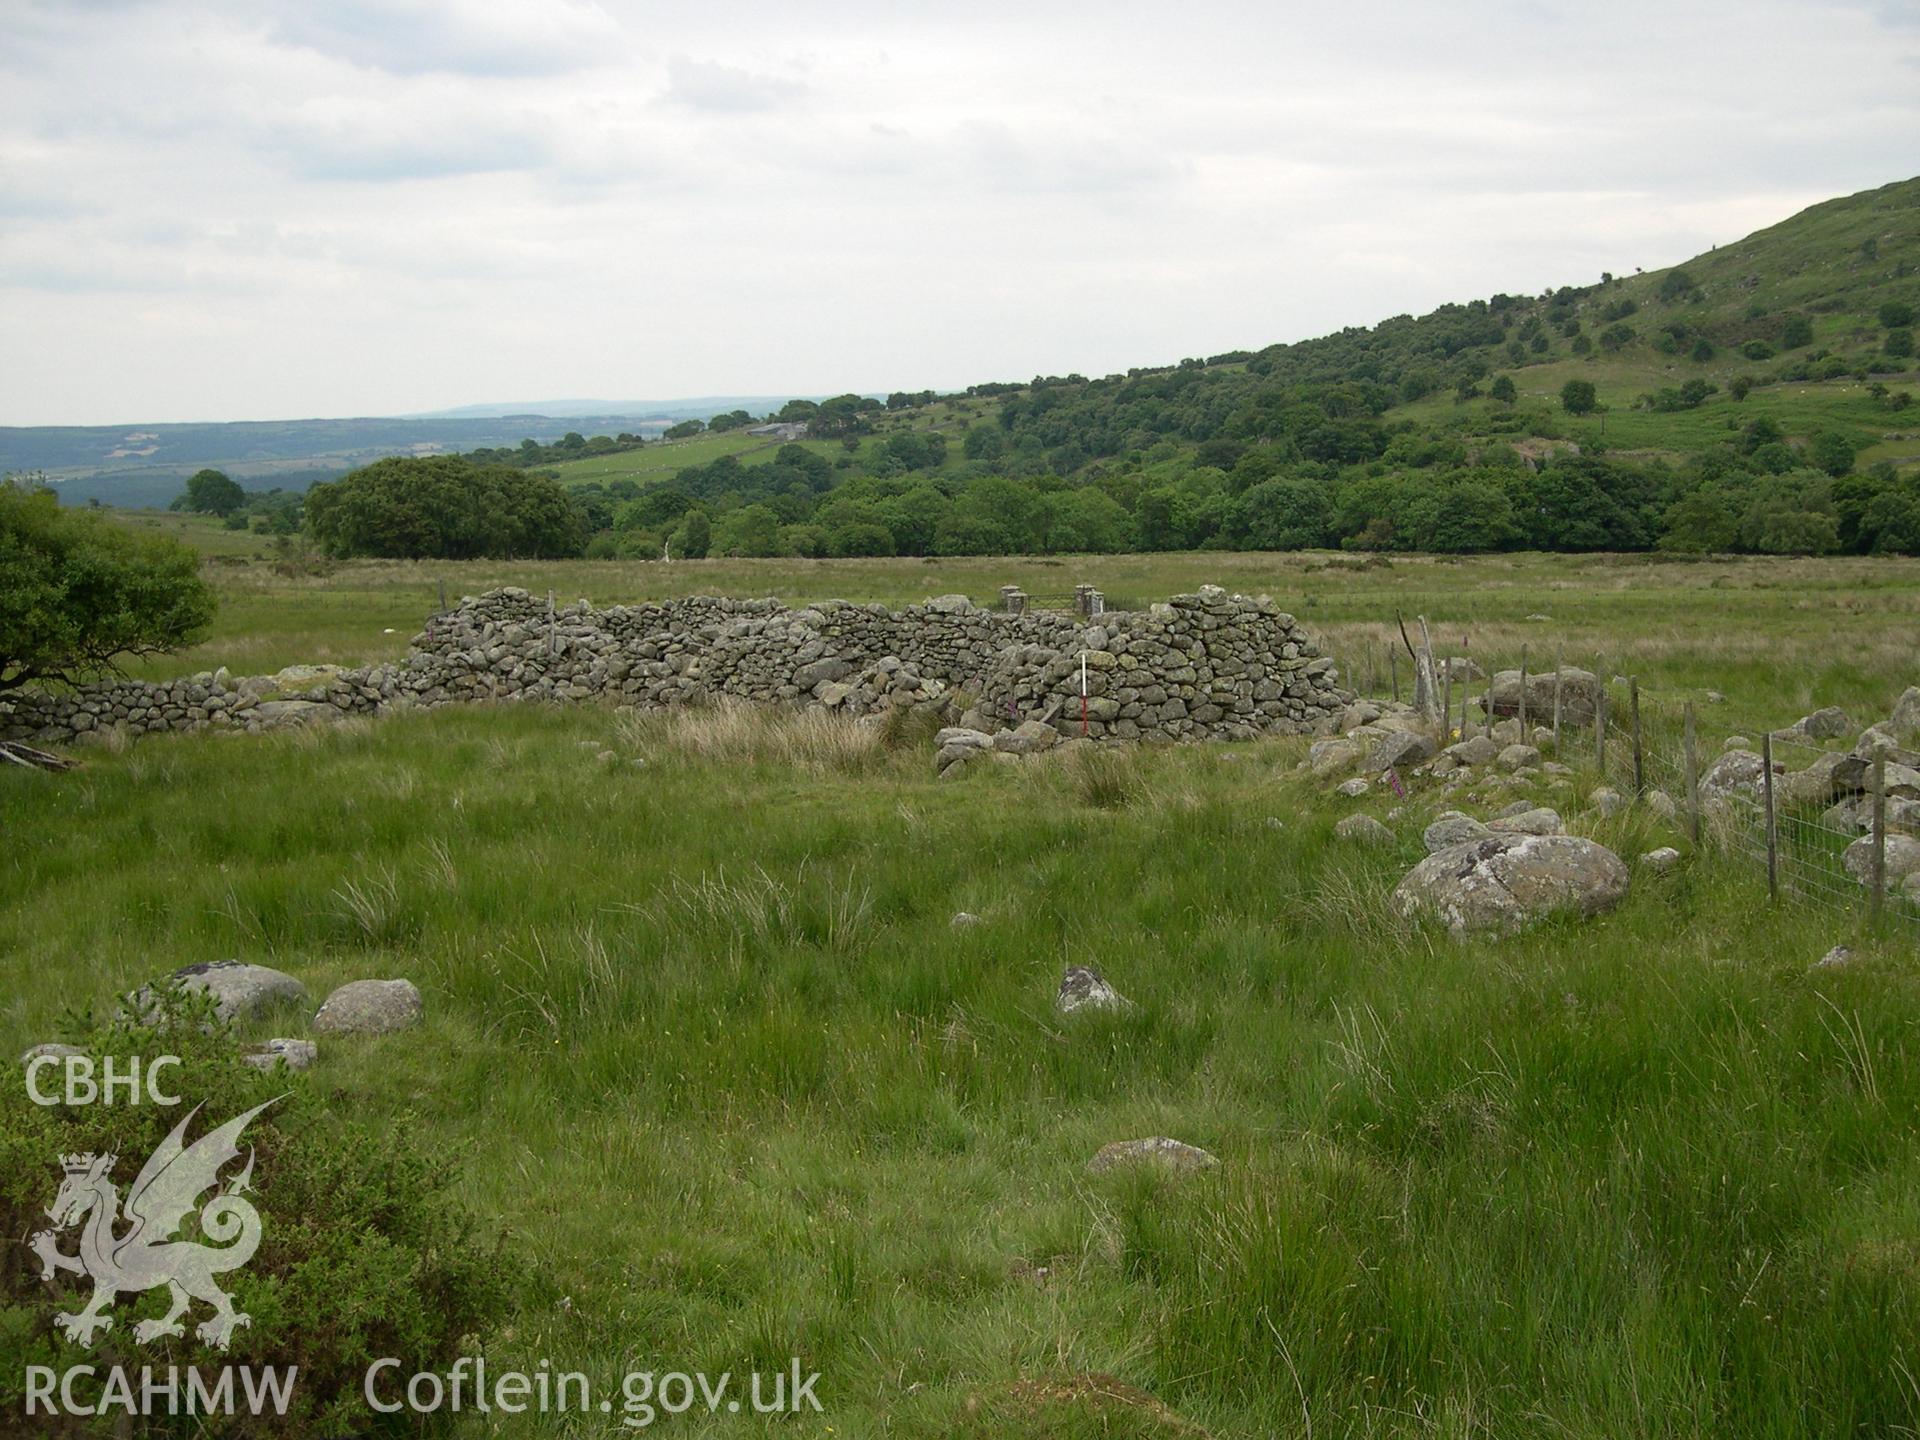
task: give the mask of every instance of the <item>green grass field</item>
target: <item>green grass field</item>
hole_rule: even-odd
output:
[[[462,1190],[520,1263],[511,1322],[485,1346],[489,1366],[580,1368],[608,1389],[629,1369],[818,1369],[824,1413],[781,1432],[845,1437],[1894,1436],[1920,1427],[1920,997],[1911,932],[1868,933],[1846,912],[1768,905],[1752,868],[1707,849],[1600,920],[1465,945],[1391,918],[1386,894],[1417,856],[1429,801],[1363,800],[1399,837],[1380,851],[1335,842],[1330,827],[1352,807],[1297,776],[1303,740],[1053,758],[937,782],[924,744],[890,750],[870,732],[778,716],[476,706],[255,738],[188,736],[91,751],[75,773],[0,772],[0,832],[11,838],[0,896],[0,1037],[17,1051],[164,969],[233,955],[290,970],[317,996],[349,977],[407,976],[426,993],[427,1022],[403,1040],[328,1040],[306,1084],[341,1113],[415,1125],[467,1151]],[[1140,603],[1211,580],[1284,599],[1355,669],[1403,610],[1496,661],[1558,645],[1669,690],[1723,689],[1742,721],[1775,722],[1832,701],[1872,718],[1919,675],[1920,561],[1709,562],[1527,556],[1366,566],[1334,556],[1202,554],[1066,560],[345,565],[326,577],[282,578],[261,561],[212,562],[224,602],[214,636],[171,669],[396,655],[436,598],[508,582],[606,602],[706,591],[902,601],[1017,582],[1040,594],[1088,580]],[[1163,1133],[1210,1149],[1222,1166],[1188,1179],[1090,1177],[1085,1162],[1105,1142]],[[1116,1017],[1062,1019],[1050,1003],[1064,965],[1096,964],[1137,1007]],[[1685,839],[1636,813],[1573,825],[1627,854]],[[468,1416],[454,1434],[615,1434],[605,1417],[518,1423]],[[667,1434],[759,1433],[770,1421],[662,1419]],[[1850,970],[1808,973],[1838,940],[1860,951]],[[228,533],[168,516],[154,521],[217,546]],[[1585,766],[1555,803],[1581,816]]]
[[[1291,778],[1300,742],[1161,752],[1129,760],[1119,788],[1059,763],[935,783],[924,751],[889,754],[764,722],[726,729],[584,710],[457,711],[268,739],[147,741],[68,776],[0,776],[0,825],[36,843],[13,851],[0,922],[5,1039],[17,1049],[169,965],[236,954],[295,972],[317,993],[356,975],[409,976],[427,993],[429,1021],[406,1041],[330,1041],[309,1080],[343,1113],[414,1120],[468,1149],[466,1192],[527,1264],[510,1329],[488,1346],[489,1364],[581,1368],[603,1386],[636,1364],[764,1370],[796,1354],[823,1373],[821,1435],[1270,1435],[1891,1435],[1917,1415],[1906,1363],[1920,1337],[1914,1225],[1920,1206],[1912,953],[1866,942],[1857,970],[1813,981],[1805,967],[1843,933],[1833,916],[1756,905],[1754,876],[1702,855],[1601,922],[1465,947],[1388,920],[1385,892],[1418,852],[1416,824],[1389,854],[1339,847],[1326,801]],[[1092,1179],[1083,1166],[1105,1141],[1163,1132],[1216,1151],[1222,1169],[1182,1183]],[[1048,1005],[1066,963],[1098,964],[1139,1008],[1120,1018],[1065,1025]],[[1668,837],[1626,820],[1593,831],[1626,852]],[[602,1433],[529,1424],[506,1433]]]

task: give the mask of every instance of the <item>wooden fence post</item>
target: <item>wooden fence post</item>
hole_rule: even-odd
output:
[[[1392,698],[1396,705],[1399,701],[1399,690],[1397,670],[1397,654],[1389,641],[1388,648],[1388,655],[1391,674]]]
[[[1634,787],[1636,797],[1644,793],[1645,783],[1641,719],[1637,676],[1629,677]]]
[[[1562,696],[1564,661],[1564,643],[1556,644],[1553,696],[1553,710],[1552,723],[1553,743],[1556,759],[1560,757],[1562,721]]]
[[[1453,668],[1449,656],[1442,684],[1442,696],[1441,719],[1442,736],[1441,741],[1443,748],[1452,742],[1452,718],[1451,703]]]
[[[1876,925],[1880,920],[1884,904],[1886,884],[1886,756],[1882,751],[1875,758],[1872,816],[1873,834],[1871,918]]]
[[[1686,799],[1691,840],[1696,848],[1700,845],[1702,825],[1699,799],[1696,718],[1693,704],[1689,700],[1684,710],[1684,752]]]
[[[1596,695],[1595,720],[1595,753],[1597,778],[1604,782],[1606,770],[1607,692],[1603,682],[1598,687]]]
[[[1773,752],[1772,734],[1768,731],[1763,738],[1763,793],[1768,885],[1770,900],[1778,901],[1778,836],[1772,756]]]
[[[438,588],[439,604],[439,613],[444,614],[447,610],[446,585],[443,577],[439,582]]]
[[[1527,646],[1523,644],[1521,650],[1519,677],[1519,691],[1517,717],[1518,723],[1518,744],[1529,744],[1528,713],[1528,671]]]

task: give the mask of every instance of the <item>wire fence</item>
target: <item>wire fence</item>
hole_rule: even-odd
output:
[[[1487,734],[1531,744],[1603,785],[1656,807],[1700,845],[1712,845],[1750,864],[1756,882],[1778,900],[1846,909],[1920,937],[1920,881],[1902,873],[1920,842],[1920,753],[1862,741],[1844,724],[1777,730],[1736,724],[1723,704],[1702,704],[1690,695],[1655,692],[1587,656],[1569,660],[1556,644],[1543,659],[1531,645],[1515,655],[1436,656],[1436,701],[1446,709],[1448,740]],[[1371,700],[1413,701],[1414,667],[1404,647],[1375,649],[1362,646],[1346,676],[1350,687]]]

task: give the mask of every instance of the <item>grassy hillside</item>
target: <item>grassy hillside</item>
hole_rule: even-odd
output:
[[[841,437],[793,448],[716,435],[558,467],[581,500],[596,555],[836,556],[1315,548],[1457,551],[1517,549],[1920,553],[1920,426],[1911,311],[1920,306],[1920,178],[1817,206],[1776,226],[1661,272],[1603,277],[1536,296],[1500,295],[1311,340],[1101,377],[1042,377],[935,398],[896,396],[835,417]]]

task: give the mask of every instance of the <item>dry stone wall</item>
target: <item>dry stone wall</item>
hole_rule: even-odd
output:
[[[951,595],[900,609],[835,601],[794,608],[772,601],[702,597],[596,609],[584,601],[556,609],[521,589],[492,590],[430,620],[403,661],[364,668],[294,667],[275,676],[234,679],[223,670],[168,682],[109,681],[69,691],[23,693],[0,701],[0,737],[72,744],[115,730],[133,735],[212,728],[257,730],[387,710],[491,700],[606,701],[643,708],[687,704],[724,695],[761,703],[812,703],[864,714],[902,705],[931,705],[989,733],[1037,720],[1070,735],[1082,732],[1081,659],[1087,679],[1086,732],[1095,738],[1243,738],[1262,733],[1325,733],[1352,697],[1339,687],[1337,669],[1296,620],[1273,604],[1208,587],[1140,612],[1114,612],[1086,619],[1045,612],[1004,615]]]

